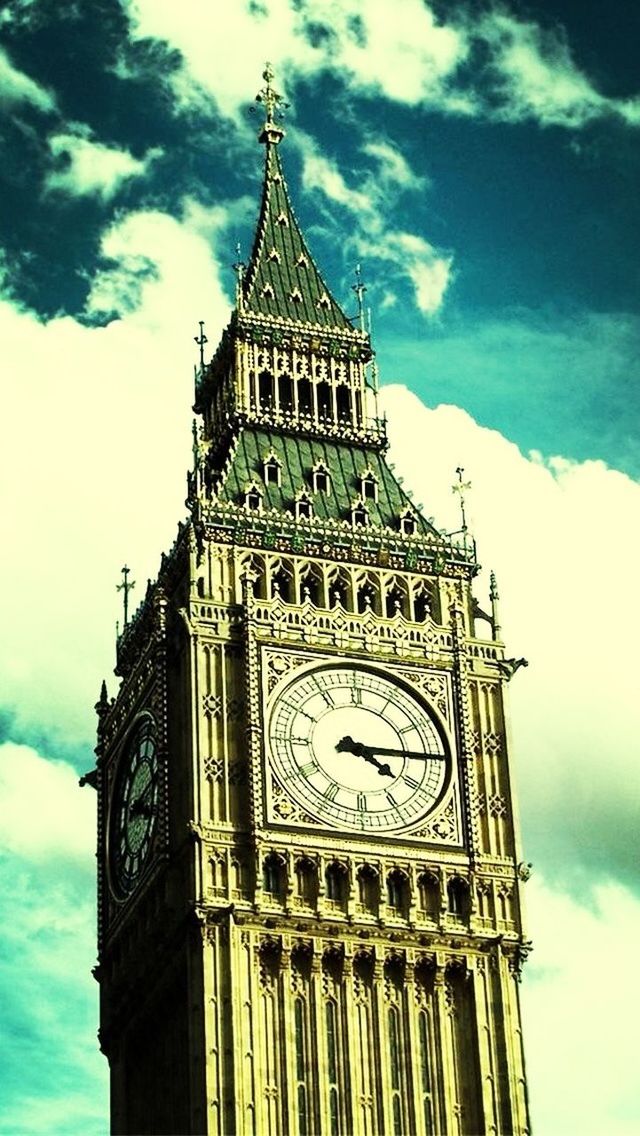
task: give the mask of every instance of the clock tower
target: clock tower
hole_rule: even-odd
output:
[[[526,874],[521,861],[508,750],[504,687],[518,663],[504,657],[494,583],[488,615],[471,596],[477,558],[464,529],[458,542],[438,531],[410,501],[386,461],[386,429],[377,412],[374,356],[364,320],[349,320],[322,280],[291,207],[280,158],[279,99],[268,67],[259,101],[263,105],[264,188],[249,265],[237,267],[236,305],[218,348],[196,375],[194,464],[188,480],[188,516],[145,599],[117,642],[118,697],[100,696],[97,756],[98,826],[100,1041],[110,1065],[113,1133],[204,1133],[220,1136],[376,1136],[529,1132],[517,981],[528,946],[523,936],[520,889]]]

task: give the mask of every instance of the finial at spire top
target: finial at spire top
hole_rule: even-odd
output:
[[[284,101],[281,95],[273,86],[274,72],[271,64],[267,61],[262,76],[266,84],[256,96],[256,102],[264,104],[266,115],[266,119],[259,137],[260,143],[278,144],[285,135],[283,127],[276,122],[276,116],[290,105]]]

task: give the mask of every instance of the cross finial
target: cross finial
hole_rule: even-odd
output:
[[[264,105],[266,113],[266,119],[259,138],[260,142],[266,142],[276,144],[280,142],[285,133],[284,129],[276,121],[276,115],[287,108],[289,104],[285,102],[280,94],[273,86],[274,72],[271,64],[267,62],[262,75],[266,85],[256,94],[256,102]]]
[[[194,340],[200,349],[200,366],[201,370],[204,370],[204,346],[209,342],[204,332],[204,321],[200,320],[199,323],[200,333],[199,337],[194,337]]]
[[[352,289],[356,295],[358,304],[358,318],[361,332],[365,333],[365,320],[364,295],[367,290],[366,286],[362,280],[361,266],[358,262],[355,267],[355,284],[352,285]]]
[[[458,493],[460,497],[461,521],[461,531],[466,537],[467,529],[467,524],[465,506],[465,494],[471,487],[471,481],[463,482],[462,476],[465,468],[458,466],[455,471],[458,476],[458,482],[452,486],[452,491]]]
[[[128,621],[128,601],[129,593],[135,586],[135,581],[130,581],[128,579],[130,571],[129,567],[125,565],[121,570],[123,578],[122,582],[118,585],[116,585],[116,591],[123,591],[124,627],[126,628]]]

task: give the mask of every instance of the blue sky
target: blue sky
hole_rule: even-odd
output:
[[[130,562],[140,595],[183,514],[197,320],[204,319],[212,348],[229,314],[237,241],[247,256],[255,223],[262,157],[251,107],[268,57],[288,103],[283,158],[295,207],[328,284],[350,311],[355,264],[362,263],[395,465],[442,529],[457,527],[452,472],[462,463],[473,483],[469,506],[483,565],[498,572],[508,648],[531,661],[512,683],[514,749],[527,857],[536,867],[527,889],[534,950],[522,990],[534,1120],[537,1133],[626,1136],[640,1128],[631,1039],[637,997],[620,968],[595,987],[623,940],[632,942],[640,924],[637,870],[637,606],[634,599],[640,510],[638,430],[640,78],[636,61],[640,14],[621,3],[426,3],[416,0],[268,0],[220,6],[197,0],[102,0],[96,3],[8,0],[0,12],[0,331],[5,351],[2,474],[9,498],[0,674],[0,835],[3,937],[0,1132],[98,1134],[107,1130],[106,1069],[95,1047],[93,800],[75,781],[93,763],[93,707],[102,677],[111,678],[119,569]],[[486,570],[477,590],[486,599]]]

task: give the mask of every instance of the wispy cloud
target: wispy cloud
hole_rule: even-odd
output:
[[[181,63],[169,69],[166,78],[181,106],[213,98],[225,115],[237,116],[254,87],[266,56],[280,69],[279,84],[330,71],[349,85],[351,92],[366,97],[380,97],[409,106],[423,106],[441,113],[517,122],[528,120],[578,129],[598,117],[614,115],[633,127],[640,124],[640,98],[618,99],[601,94],[592,79],[578,67],[561,24],[549,26],[519,16],[515,10],[498,3],[479,15],[477,9],[463,2],[448,6],[444,18],[420,0],[337,0],[266,0],[261,6],[248,2],[226,6],[222,12],[194,1],[179,8],[151,0],[123,0],[130,17],[132,39],[154,38],[181,52]],[[212,68],[207,45],[215,40],[220,46],[216,68]],[[239,42],[244,46],[240,55],[232,48]]]
[[[88,137],[85,127],[74,132],[66,132],[53,135],[49,140],[49,149],[56,163],[46,176],[44,186],[47,191],[54,191],[72,196],[97,196],[105,202],[114,196],[125,181],[145,175],[151,163],[163,154],[160,148],[150,149],[143,159],[138,159],[126,150],[109,146]]]
[[[399,197],[404,192],[422,190],[426,183],[426,178],[415,173],[398,148],[385,139],[370,139],[361,148],[363,153],[374,160],[374,168],[369,167],[358,172],[358,188],[349,186],[335,161],[321,154],[311,138],[298,131],[294,135],[303,157],[302,181],[307,191],[320,191],[327,199],[349,211],[352,228],[350,243],[356,256],[385,263],[390,299],[394,281],[404,277],[412,287],[416,308],[426,316],[432,316],[439,311],[452,276],[453,256],[436,249],[423,236],[391,228],[388,220]]]
[[[54,95],[44,87],[40,85],[23,72],[13,66],[6,51],[0,47],[0,105],[10,106],[22,103],[27,103],[44,112],[53,112],[56,108],[56,101]]]
[[[488,12],[469,32],[489,47],[487,71],[491,93],[497,100],[488,116],[516,122],[531,118],[543,126],[552,125],[579,128],[596,118],[609,114],[617,116],[633,126],[640,124],[640,98],[625,100],[604,97],[574,61],[569,43],[560,26],[547,29],[532,21],[520,20],[502,8]]]

